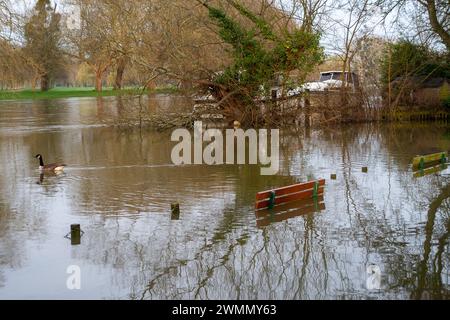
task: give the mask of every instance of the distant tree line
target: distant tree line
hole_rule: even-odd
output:
[[[447,0],[405,0],[397,1],[371,0],[198,0],[194,1],[176,0],[68,0],[60,1],[58,6],[50,0],[37,0],[32,7],[21,12],[12,0],[0,0],[0,84],[2,88],[14,88],[26,86],[47,90],[55,84],[94,85],[96,91],[102,91],[105,83],[112,85],[116,90],[128,85],[150,88],[160,85],[169,85],[184,89],[206,90],[211,92],[228,107],[231,114],[246,114],[238,104],[252,106],[255,97],[266,95],[274,79],[280,79],[290,86],[300,85],[324,58],[324,52],[337,58],[341,71],[354,71],[357,61],[368,61],[362,57],[365,43],[375,36],[375,29],[383,28],[396,30],[394,38],[387,36],[382,40],[389,44],[389,64],[383,59],[379,72],[381,85],[403,74],[448,74],[450,7]],[[361,62],[358,71],[367,74],[367,67]],[[66,12],[66,8],[76,8],[72,16]],[[78,20],[71,24],[70,19]]]

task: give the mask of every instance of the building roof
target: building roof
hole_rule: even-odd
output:
[[[337,70],[334,70],[330,71],[326,71],[320,72],[320,74],[329,73],[340,73],[344,72],[342,70],[338,71]],[[345,73],[354,73],[356,72],[345,71]]]

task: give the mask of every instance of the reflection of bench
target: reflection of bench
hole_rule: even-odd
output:
[[[265,209],[257,210],[255,213],[257,219],[256,221],[257,227],[264,227],[270,224],[275,222],[279,222],[302,215],[310,214],[316,212],[318,212],[325,209],[325,205],[323,202],[324,199],[322,194],[320,196],[304,200],[300,200],[291,202],[287,202],[280,205],[273,209]]]
[[[433,154],[425,155],[421,155],[414,157],[412,163],[413,167],[413,171],[422,170],[428,167],[430,167],[434,166],[438,164],[445,164],[447,161],[448,157],[448,153],[446,152],[442,152]]]
[[[440,164],[436,166],[427,167],[422,170],[421,170],[414,172],[413,176],[417,178],[417,177],[421,177],[439,172],[447,169],[448,168],[447,164]]]
[[[276,206],[286,203],[299,200],[303,200],[318,197],[323,194],[324,190],[325,180],[321,179],[322,180],[312,181],[308,182],[289,186],[271,190],[260,192],[256,194],[256,200],[255,209],[258,210],[264,209],[266,208],[271,209]]]

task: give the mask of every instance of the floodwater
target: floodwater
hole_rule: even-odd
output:
[[[124,112],[122,104],[111,98],[101,100],[84,98],[50,101],[0,102],[0,299],[349,299],[449,299],[450,172],[445,165],[426,175],[412,173],[411,162],[414,155],[450,150],[450,125],[443,123],[412,123],[348,125],[328,129],[305,131],[283,130],[281,134],[280,171],[276,176],[261,176],[258,165],[174,166],[171,162],[171,132],[158,133],[145,130],[125,130],[113,124]],[[326,178],[323,201],[310,207],[275,216],[257,217],[254,208],[256,192],[317,178]],[[40,152],[48,162],[63,161],[69,165],[63,174],[40,176],[37,160],[33,156]],[[148,103],[148,109],[171,109],[187,103],[181,98],[155,96]],[[80,245],[72,245],[67,236],[73,223],[79,223],[83,232]],[[80,269],[80,289],[69,290],[67,284],[72,265]],[[179,220],[171,219],[170,204],[179,201],[181,211]],[[332,172],[337,175],[336,181],[329,178]]]

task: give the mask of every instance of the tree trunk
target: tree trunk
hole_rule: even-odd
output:
[[[44,92],[48,91],[49,89],[49,78],[48,74],[46,74],[41,76],[41,91]]]
[[[99,69],[97,69],[96,73],[95,86],[95,90],[98,92],[102,92],[102,88],[103,72]]]
[[[32,80],[31,84],[32,88],[32,92],[34,93],[36,89],[38,80],[39,80],[39,76],[37,75],[35,75]]]
[[[436,4],[435,0],[427,0],[426,2],[426,6],[428,13],[430,23],[433,30],[441,39],[447,48],[448,51],[450,51],[450,35],[438,18],[438,12],[437,14]]]
[[[126,65],[126,62],[124,58],[120,58],[122,59],[119,59],[116,72],[116,76],[114,85],[113,89],[115,90],[119,90],[122,89],[123,85],[123,77]]]

